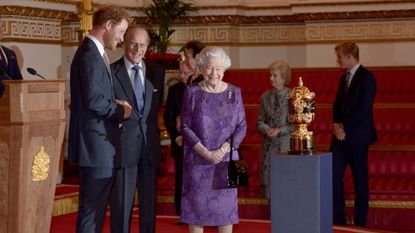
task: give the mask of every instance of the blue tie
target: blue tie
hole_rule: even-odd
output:
[[[141,79],[140,71],[141,67],[137,65],[136,65],[131,68],[135,71],[134,80],[134,88],[137,104],[138,107],[141,113],[143,113],[142,112],[144,105],[144,97],[143,99],[144,94],[143,87]]]

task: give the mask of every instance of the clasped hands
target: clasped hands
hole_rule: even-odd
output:
[[[270,128],[266,129],[266,135],[271,138],[274,137],[278,136],[279,132],[280,134],[280,129],[278,128]]]
[[[217,164],[221,162],[226,153],[228,153],[230,150],[230,144],[227,142],[223,143],[220,148],[210,151],[199,142],[194,146],[194,150],[202,156],[208,161],[213,164]]]

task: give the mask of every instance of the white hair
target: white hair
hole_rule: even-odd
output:
[[[229,57],[225,51],[222,48],[213,46],[207,46],[198,54],[197,54],[195,58],[198,68],[202,68],[202,67],[208,59],[213,58],[221,58],[224,64],[224,68],[225,70],[229,68],[231,65],[231,61]]]

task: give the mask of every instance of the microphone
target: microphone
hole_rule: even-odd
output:
[[[45,79],[45,77],[44,77],[38,73],[35,69],[28,67],[27,70],[31,75],[35,75],[43,79]]]

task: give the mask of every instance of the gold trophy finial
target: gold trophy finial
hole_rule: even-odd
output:
[[[298,86],[294,88],[292,92],[288,94],[288,98],[290,105],[290,110],[289,119],[290,123],[295,124],[296,130],[291,134],[290,141],[290,147],[289,154],[298,154],[302,155],[307,154],[312,154],[314,150],[313,136],[313,132],[307,130],[307,126],[314,120],[314,102],[315,94],[314,92],[310,92],[308,88],[303,86],[302,77],[299,77]]]

